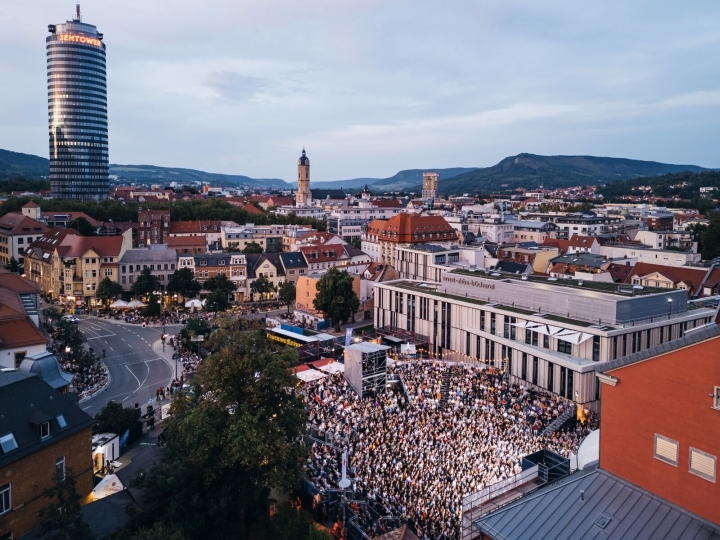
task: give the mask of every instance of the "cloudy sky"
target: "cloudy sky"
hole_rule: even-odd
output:
[[[491,165],[516,153],[603,155],[719,167],[720,113],[720,4],[717,0],[667,1],[429,0],[83,0],[83,20],[103,31],[108,49],[110,156],[113,163],[140,163],[289,180],[295,177],[297,158],[304,144],[311,159],[313,180],[390,176],[401,169]],[[0,11],[0,148],[46,156],[47,147],[45,39],[47,24],[63,22],[73,14],[73,0],[1,0]]]

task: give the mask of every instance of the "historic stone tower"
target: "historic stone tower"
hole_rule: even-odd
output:
[[[298,188],[296,194],[296,207],[310,206],[312,201],[312,195],[310,189],[310,163],[307,157],[304,148],[302,154],[298,161]]]

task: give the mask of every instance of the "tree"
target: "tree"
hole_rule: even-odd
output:
[[[198,343],[191,339],[198,336],[208,337],[211,331],[210,325],[203,319],[192,318],[187,321],[180,333],[180,337],[185,348],[196,353],[198,352]]]
[[[230,305],[227,297],[227,293],[219,289],[214,289],[206,298],[204,308],[206,312],[222,312],[228,309]]]
[[[241,251],[245,254],[259,254],[263,253],[263,248],[257,243],[253,241],[253,242],[248,243],[247,246]]]
[[[95,537],[87,523],[82,516],[80,502],[81,497],[76,490],[76,486],[72,471],[68,469],[64,474],[64,478],[58,475],[54,475],[54,486],[45,491],[45,496],[51,500],[50,504],[40,511],[40,518],[44,521],[40,528],[45,540],[94,540]]]
[[[20,265],[17,259],[13,256],[12,255],[7,266],[6,264],[6,268],[11,272],[17,274],[20,272]]]
[[[147,295],[147,302],[143,311],[143,315],[149,317],[156,317],[160,315],[161,311],[161,301],[159,297],[152,292]]]
[[[169,279],[167,289],[168,293],[181,295],[183,299],[197,296],[202,288],[201,284],[196,280],[193,272],[188,268],[183,268],[175,271]]]
[[[96,414],[95,419],[98,425],[99,432],[108,432],[122,435],[125,431],[130,429],[134,426],[140,415],[140,409],[122,407],[122,404],[114,401],[109,401],[106,406],[102,408],[100,412]]]
[[[295,303],[296,297],[296,287],[293,281],[286,281],[280,286],[279,291],[279,300],[287,304],[288,314],[290,313],[291,305]]]
[[[172,415],[164,432],[166,442],[165,459],[137,479],[134,485],[142,490],[144,499],[154,507],[152,520],[177,526],[189,540],[205,540],[210,530],[214,540],[226,540],[244,537],[243,530],[259,516],[271,489],[287,493],[300,481],[305,448],[299,441],[304,433],[306,420],[301,401],[295,392],[287,391],[296,385],[290,368],[298,363],[295,348],[281,347],[267,339],[264,327],[244,332],[229,322],[211,336],[207,347],[213,352],[201,365],[193,381],[198,391],[172,403]]]
[[[73,322],[61,319],[57,324],[57,333],[55,338],[60,344],[63,351],[68,347],[76,354],[83,350],[87,341],[84,333],[80,331],[78,324]]]
[[[73,229],[83,236],[97,236],[97,230],[90,223],[86,218],[82,217],[78,217],[70,222],[67,226],[68,229]]]
[[[136,296],[145,296],[151,294],[151,293],[160,289],[160,284],[158,278],[152,274],[150,268],[146,267],[142,271],[131,288],[132,294]]]
[[[256,294],[260,297],[260,300],[264,300],[266,296],[272,295],[276,291],[276,287],[268,278],[263,275],[254,279],[250,286],[251,293]]]
[[[279,505],[277,513],[271,517],[267,513],[260,517],[252,529],[251,535],[254,540],[273,540],[277,539],[290,540],[328,540],[332,538],[327,532],[315,526],[309,513],[292,507],[288,502]]]
[[[354,247],[358,249],[362,249],[362,243],[361,239],[357,238],[354,238],[351,242],[351,243]]]
[[[326,274],[321,277],[317,284],[317,293],[313,303],[316,310],[323,313],[325,317],[331,319],[332,323],[336,330],[340,331],[340,324],[348,320],[359,309],[360,303],[356,293],[353,289],[353,276],[336,268],[331,268]]]
[[[202,288],[208,291],[214,291],[219,290],[227,294],[235,293],[237,287],[236,283],[229,279],[226,274],[219,274],[215,277],[209,278],[203,283]]]
[[[710,260],[720,256],[720,214],[714,212],[710,217],[710,221],[707,227],[700,235],[700,242],[702,246],[702,250],[701,255],[704,260]]]
[[[106,303],[110,300],[119,297],[124,291],[123,286],[107,277],[105,277],[98,285],[95,296],[104,303]]]

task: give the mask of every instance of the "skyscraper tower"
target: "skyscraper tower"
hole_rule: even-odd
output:
[[[306,155],[305,149],[303,149],[302,154],[298,161],[298,188],[296,194],[296,207],[310,206],[312,201],[312,195],[310,189],[310,162]]]
[[[439,174],[434,172],[423,172],[422,200],[423,199],[427,200],[431,199],[435,199],[436,197],[438,185]]]
[[[47,26],[51,35],[46,38],[48,87],[49,143],[51,194],[55,199],[100,200],[108,198],[109,183],[108,136],[106,76],[106,50],[102,35],[95,26],[81,22],[80,4],[73,19],[63,24]]]

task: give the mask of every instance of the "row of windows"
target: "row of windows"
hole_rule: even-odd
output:
[[[150,264],[149,267],[151,271],[160,270],[175,270],[175,263],[165,263],[163,264]],[[133,272],[133,265],[121,265],[121,273]],[[148,268],[147,264],[138,264],[134,266],[135,270],[134,271],[139,272],[144,269]]]

